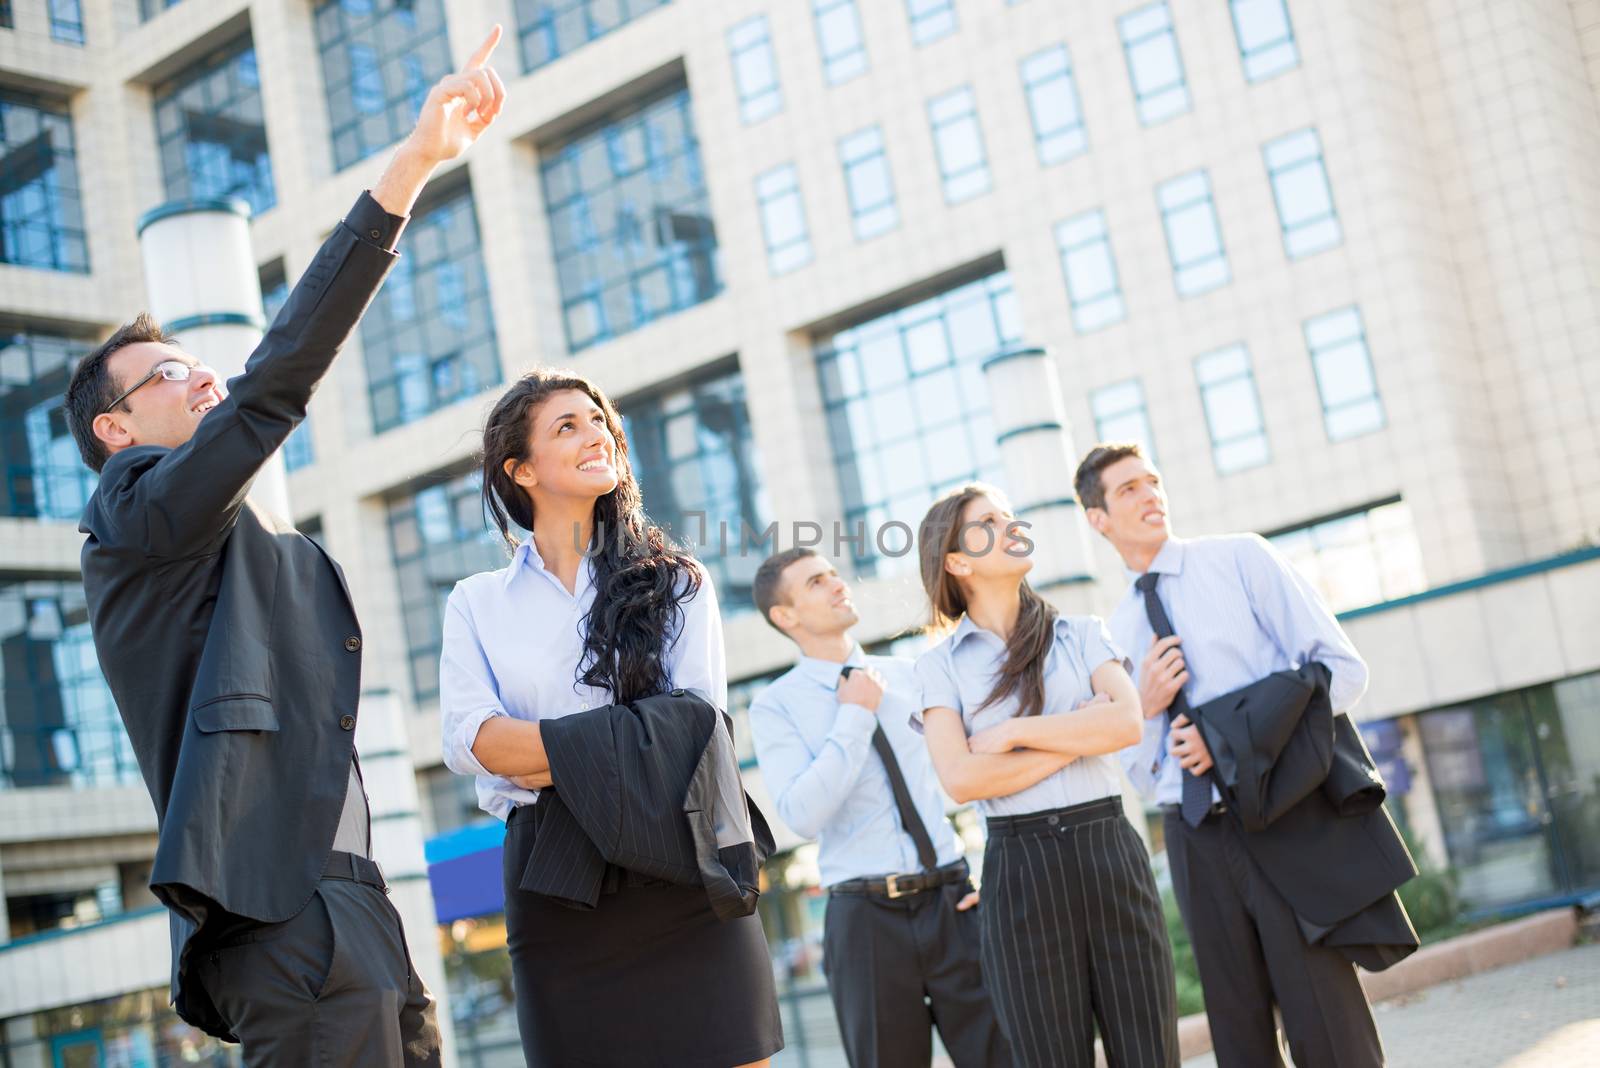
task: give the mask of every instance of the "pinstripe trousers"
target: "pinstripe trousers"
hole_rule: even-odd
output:
[[[999,1020],[1019,1063],[1034,1068],[1092,1068],[1097,1026],[1110,1068],[1178,1068],[1174,969],[1160,901],[1144,844],[1124,816],[1120,798],[1106,798],[1066,808],[1014,817],[990,817],[980,913],[983,970]]]

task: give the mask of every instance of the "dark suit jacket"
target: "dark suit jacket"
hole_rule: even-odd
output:
[[[204,418],[191,440],[175,449],[139,445],[111,456],[83,515],[82,574],[96,650],[158,814],[159,836],[150,889],[173,912],[173,994],[181,1015],[215,1035],[219,1022],[206,1004],[190,1004],[182,989],[183,953],[197,927],[218,911],[268,923],[292,917],[308,902],[327,862],[348,782],[360,685],[360,629],[340,571],[316,544],[245,501],[254,476],[306,414],[307,402],[396,259],[391,249],[403,223],[365,195],[327,239],[226,398]]]
[[[1381,970],[1413,952],[1419,942],[1395,890],[1418,872],[1383,804],[1382,780],[1357,731],[1345,715],[1334,716],[1328,696],[1328,671],[1314,662],[1294,671],[1278,672],[1191,710],[1215,762],[1212,776],[1244,834],[1245,845],[1268,879],[1295,911],[1308,941],[1331,945],[1368,970]]]
[[[703,886],[716,915],[726,920],[755,912],[760,865],[771,855],[775,844],[764,818],[742,789],[730,731],[720,710],[695,692],[676,690],[623,705],[619,704],[541,722],[541,733],[555,787],[540,792],[535,841],[518,886],[523,890],[548,895],[573,908],[594,909],[606,883],[609,866],[682,885]]]

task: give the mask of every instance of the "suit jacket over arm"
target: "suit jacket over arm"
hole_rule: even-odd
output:
[[[1328,670],[1317,662],[1275,673],[1191,710],[1215,762],[1212,776],[1244,833],[1245,845],[1272,884],[1294,908],[1307,940],[1333,946],[1369,970],[1381,970],[1412,952],[1419,942],[1394,891],[1416,873],[1416,868],[1383,804],[1382,780],[1347,715],[1334,716],[1328,694]]]
[[[540,723],[554,785],[539,795],[536,839],[518,886],[527,891],[545,894],[575,908],[595,908],[605,883],[608,865],[682,885],[704,886],[715,914],[724,919],[748,915],[756,909],[759,868],[775,846],[764,819],[742,790],[730,735],[717,708],[693,692],[680,689],[624,705],[613,705]]]

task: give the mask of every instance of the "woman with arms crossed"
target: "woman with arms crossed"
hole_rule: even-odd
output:
[[[1142,724],[1137,690],[1098,618],[1063,616],[1027,585],[1031,548],[998,490],[976,483],[952,492],[933,504],[918,532],[921,574],[934,626],[951,632],[917,661],[926,738],[938,776],[955,801],[975,801],[988,819],[980,915],[984,975],[1003,1028],[1021,1062],[1035,1068],[1092,1066],[1096,1024],[1111,1068],[1177,1068],[1175,978],[1163,913],[1144,845],[1123,814],[1121,776],[1112,754],[1139,739]]]
[[[571,373],[539,369],[519,379],[495,405],[483,435],[482,493],[486,509],[515,552],[509,567],[458,582],[447,603],[440,679],[445,762],[456,773],[475,774],[481,807],[508,823],[504,852],[507,932],[522,1043],[530,1068],[625,1064],[717,1068],[764,1064],[783,1044],[770,962],[760,919],[754,914],[723,922],[712,911],[705,890],[614,873],[595,910],[578,911],[517,887],[537,834],[534,804],[551,779],[539,722],[681,688],[699,690],[720,708],[726,707],[726,664],[715,590],[703,568],[647,521],[617,411],[596,386]],[[513,524],[533,534],[518,545]]]

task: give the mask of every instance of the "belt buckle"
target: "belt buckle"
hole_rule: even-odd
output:
[[[890,874],[885,877],[886,889],[886,895],[889,899],[893,900],[912,895],[918,891],[907,889],[900,889],[899,884],[900,876],[896,874]]]

